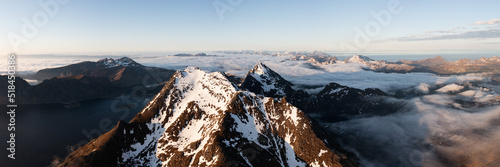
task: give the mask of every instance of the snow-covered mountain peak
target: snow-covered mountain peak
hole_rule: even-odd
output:
[[[142,66],[133,60],[127,57],[123,57],[119,59],[107,58],[101,59],[96,62],[104,65],[108,68],[119,66],[129,67],[136,66]]]
[[[184,71],[180,71],[179,75],[174,75],[174,79],[173,90],[179,91],[180,95],[184,102],[177,104],[176,108],[181,109],[181,110],[190,107],[191,103],[193,102],[201,108],[211,109],[216,108],[223,110],[233,95],[239,89],[234,85],[232,84],[224,74],[220,72],[216,72],[208,73],[196,67],[187,67]],[[196,100],[198,99],[204,99],[202,100]]]
[[[360,55],[355,55],[353,56],[348,58],[344,60],[345,62],[350,63],[363,63],[371,61],[376,61],[368,57]]]
[[[239,85],[242,87],[258,94],[262,94],[267,96],[276,97],[282,97],[286,96],[286,92],[292,84],[284,79],[278,74],[264,64],[259,62],[253,69],[249,71],[243,82]]]
[[[261,75],[269,73],[268,71],[270,71],[270,68],[265,65],[261,62],[257,63],[254,67],[250,72],[251,73],[252,73],[256,74]]]

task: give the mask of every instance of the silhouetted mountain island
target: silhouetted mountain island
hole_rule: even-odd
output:
[[[161,68],[151,67],[144,66],[127,57],[122,57],[124,58],[116,59],[108,58],[102,59],[96,62],[83,62],[62,67],[45,69],[39,71],[32,77],[39,80],[50,79],[56,77],[64,77],[81,75],[107,79],[115,85],[121,87],[129,87],[146,83],[160,83],[169,79],[175,71]]]
[[[27,85],[23,79],[16,83],[17,91],[17,100],[18,104],[64,103],[74,103],[86,100],[100,98],[110,98],[118,96],[124,92],[129,91],[136,86],[148,87],[148,90],[154,90],[154,87],[160,86],[170,78],[175,71],[161,68],[143,66],[129,58],[124,57],[119,59],[109,59],[111,58],[102,59],[96,62],[83,62],[62,67],[56,68],[44,69],[37,72],[33,77],[37,79],[44,79],[44,81],[34,86]],[[2,76],[1,80],[6,80],[8,76]],[[2,94],[1,98],[5,98],[6,94]],[[22,84],[18,87],[17,84]],[[1,82],[3,84],[8,82]],[[156,91],[159,91],[159,87]]]
[[[266,83],[266,80],[282,79],[263,64],[259,64],[248,74],[253,77],[252,81],[247,75],[247,83],[260,83],[261,89],[254,87],[241,88],[231,82],[223,72],[208,73],[194,67],[189,67],[182,71],[176,72],[170,80],[148,105],[128,123],[120,121],[117,126],[107,133],[91,141],[70,154],[60,166],[174,166],[178,167],[191,166],[358,166],[353,154],[349,153],[343,149],[301,110],[289,103],[285,98],[271,97],[264,95],[281,96],[286,94],[283,89],[288,89],[289,82],[283,79],[281,84]],[[258,95],[245,89],[249,88],[260,91]],[[275,86],[272,88],[261,88],[271,85]]]

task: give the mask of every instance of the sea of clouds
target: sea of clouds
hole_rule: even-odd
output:
[[[218,56],[182,57],[169,54],[159,55],[152,54],[146,55],[129,55],[127,56],[144,65],[177,70],[182,70],[188,66],[196,66],[207,71],[222,71],[237,76],[242,77],[259,62],[262,62],[291,82],[298,86],[318,87],[315,89],[307,90],[313,93],[319,91],[321,87],[331,82],[335,82],[344,85],[356,88],[364,89],[369,88],[378,88],[384,91],[389,92],[398,89],[403,89],[417,86],[423,83],[431,85],[453,83],[458,83],[479,80],[485,80],[486,78],[474,75],[450,76],[442,77],[426,73],[391,74],[366,71],[361,68],[362,65],[354,63],[346,64],[319,65],[312,69],[310,63],[303,61],[294,61],[286,60],[290,57],[277,57],[266,55],[236,54],[207,53],[217,55]],[[122,56],[116,55],[107,56],[105,55],[94,56],[78,55],[42,55],[26,56],[22,55],[18,56],[17,69],[18,73],[23,74],[27,74],[34,73],[41,69],[58,67],[84,61],[96,61],[106,57],[119,58]],[[7,62],[0,62],[0,69],[7,69]],[[0,74],[5,74],[7,70],[0,70]]]

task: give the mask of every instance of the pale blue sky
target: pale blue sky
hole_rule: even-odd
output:
[[[387,4],[392,1],[351,1],[343,0],[329,1],[281,0],[277,1],[263,0],[241,0],[240,4],[231,4],[226,0],[216,0],[229,6],[234,10],[225,12],[221,20],[213,4],[215,0],[201,0],[127,1],[70,0],[67,4],[61,5],[54,17],[49,17],[47,24],[42,27],[38,27],[38,31],[34,36],[19,44],[18,54],[72,53],[112,53],[223,50],[240,50],[244,49],[265,50],[321,50],[342,51],[341,43],[356,46],[355,40],[356,35],[355,26],[363,31],[368,23],[377,21],[370,13],[388,9]],[[358,45],[359,52],[487,52],[500,53],[500,23],[493,19],[500,19],[499,1],[467,1],[463,0],[449,1],[417,0],[400,0],[401,13],[391,15],[391,20],[386,27],[381,27],[380,32],[369,38],[370,42],[363,46]],[[14,51],[8,33],[18,34],[22,38],[23,17],[32,22],[34,16],[45,10],[37,3],[51,0],[31,1],[20,1],[2,0],[0,10],[0,34],[0,52],[5,54]],[[472,24],[479,21],[491,21],[479,26]],[[437,33],[429,33],[429,31],[449,31]]]

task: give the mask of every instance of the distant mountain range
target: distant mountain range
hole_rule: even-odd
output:
[[[309,62],[312,68],[321,69],[320,65],[355,63],[360,63],[366,65],[366,70],[371,70],[376,72],[397,73],[420,72],[424,72],[442,75],[449,75],[473,73],[481,73],[485,72],[496,73],[500,73],[500,58],[496,56],[488,58],[484,57],[476,60],[462,59],[455,61],[447,61],[440,56],[433,58],[415,61],[401,60],[393,62],[382,60],[377,61],[365,56],[357,55],[352,56],[344,60],[340,60],[336,57],[320,51],[308,52],[278,51],[263,51],[243,50],[241,51],[218,51],[219,53],[234,54],[251,54],[277,56],[290,56],[287,60],[294,61],[304,61]],[[500,77],[496,75],[491,75],[495,80],[500,81]]]
[[[359,63],[365,65],[365,69],[377,72],[396,73],[423,72],[441,75],[453,75],[473,73],[500,73],[500,58],[496,56],[489,58],[484,57],[476,60],[462,59],[455,61],[447,61],[443,58],[439,56],[438,57],[415,61],[402,60],[395,62],[390,62],[383,60],[377,61],[365,56],[359,55],[355,55],[343,60],[338,60],[337,57],[331,56],[318,56],[296,55],[286,59],[292,61],[306,61],[317,68],[321,68],[320,65],[353,63]],[[494,78],[498,80],[498,77]]]

